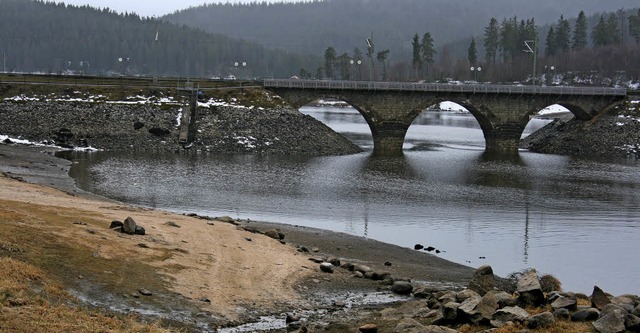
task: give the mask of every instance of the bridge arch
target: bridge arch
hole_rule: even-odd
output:
[[[443,100],[448,100],[464,106],[477,120],[483,132],[486,152],[497,152],[518,153],[521,136],[531,116],[549,105],[559,104],[568,108],[578,119],[588,120],[625,100],[627,93],[625,89],[620,89],[597,87],[556,87],[489,85],[452,85],[424,83],[351,81],[291,80],[266,79],[264,83],[265,88],[270,89],[296,108],[322,97],[343,100],[356,108],[365,119],[371,130],[374,141],[374,154],[390,156],[403,154],[402,149],[407,130],[415,118],[427,107]]]

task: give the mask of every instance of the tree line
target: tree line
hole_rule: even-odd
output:
[[[97,9],[86,6],[75,6],[52,2],[23,0],[1,0],[0,5],[0,70],[27,72],[100,74],[105,75],[153,75],[176,76],[219,77],[231,75],[241,78],[290,75],[302,68],[318,62],[319,58],[270,49],[260,44],[243,41],[185,26],[180,26],[153,18],[146,18],[130,13],[119,14],[107,9]],[[247,63],[247,66],[235,66],[236,62]]]
[[[333,46],[328,47],[324,54],[324,67],[320,67],[315,78],[385,80],[410,81],[465,80],[478,80],[501,82],[539,80],[544,79],[543,83],[551,83],[551,76],[562,73],[566,75],[593,74],[624,76],[637,80],[640,76],[640,9],[632,11],[622,11],[601,14],[588,18],[583,10],[573,22],[562,15],[554,24],[543,27],[537,26],[535,18],[520,19],[516,16],[502,19],[491,18],[478,39],[472,36],[466,52],[466,58],[452,55],[451,44],[446,44],[436,51],[434,36],[429,32],[422,34],[415,33],[411,40],[411,61],[401,55],[390,61],[389,56],[394,51],[387,49],[378,53],[376,58],[383,69],[380,73],[376,73],[376,64],[373,60],[373,38],[367,38],[368,62],[362,61],[362,53],[357,46],[352,54],[345,53],[339,54]],[[546,29],[546,36],[543,41],[541,35]],[[314,77],[310,72],[306,77]],[[360,65],[350,67],[355,63]]]

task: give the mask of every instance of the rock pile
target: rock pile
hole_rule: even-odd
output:
[[[430,332],[459,332],[455,330],[470,326],[498,328],[512,326],[543,330],[553,327],[558,321],[577,322],[590,322],[594,330],[600,333],[640,332],[640,297],[633,295],[612,296],[595,287],[591,296],[556,290],[544,293],[537,273],[534,269],[523,273],[516,282],[516,290],[512,293],[495,288],[491,267],[483,266],[478,269],[468,288],[460,291],[424,286],[414,286],[411,292],[414,297],[423,299],[408,307],[383,309],[380,313],[381,322],[395,323],[394,329],[389,332],[407,333]],[[481,332],[491,332],[491,328]]]
[[[134,219],[128,216],[123,222],[119,221],[112,221],[109,228],[112,230],[119,231],[131,235],[145,235],[146,232],[144,228],[136,223]]]

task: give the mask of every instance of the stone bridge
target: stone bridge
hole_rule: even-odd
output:
[[[262,82],[264,87],[278,95],[294,107],[299,108],[316,100],[330,98],[345,101],[360,112],[370,127],[374,142],[374,155],[394,156],[402,154],[402,148],[407,130],[417,116],[427,108],[443,101],[454,102],[466,108],[477,120],[484,134],[486,151],[517,153],[521,136],[532,115],[551,105],[558,104],[568,109],[580,120],[589,120],[602,113],[606,112],[626,99],[627,91],[623,89],[596,87],[561,87],[515,86],[481,84],[475,85],[463,85],[358,81],[328,81],[288,79],[267,79]]]

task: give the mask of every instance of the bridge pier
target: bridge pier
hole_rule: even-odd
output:
[[[508,123],[506,124],[499,124],[495,125],[490,128],[483,128],[483,132],[485,140],[485,151],[490,153],[511,154],[517,154],[519,149],[521,137],[525,127],[518,123]]]
[[[409,124],[397,122],[385,122],[383,123],[377,123],[372,126],[370,124],[374,143],[373,155],[377,156],[394,157],[403,155],[403,144],[410,122]]]

